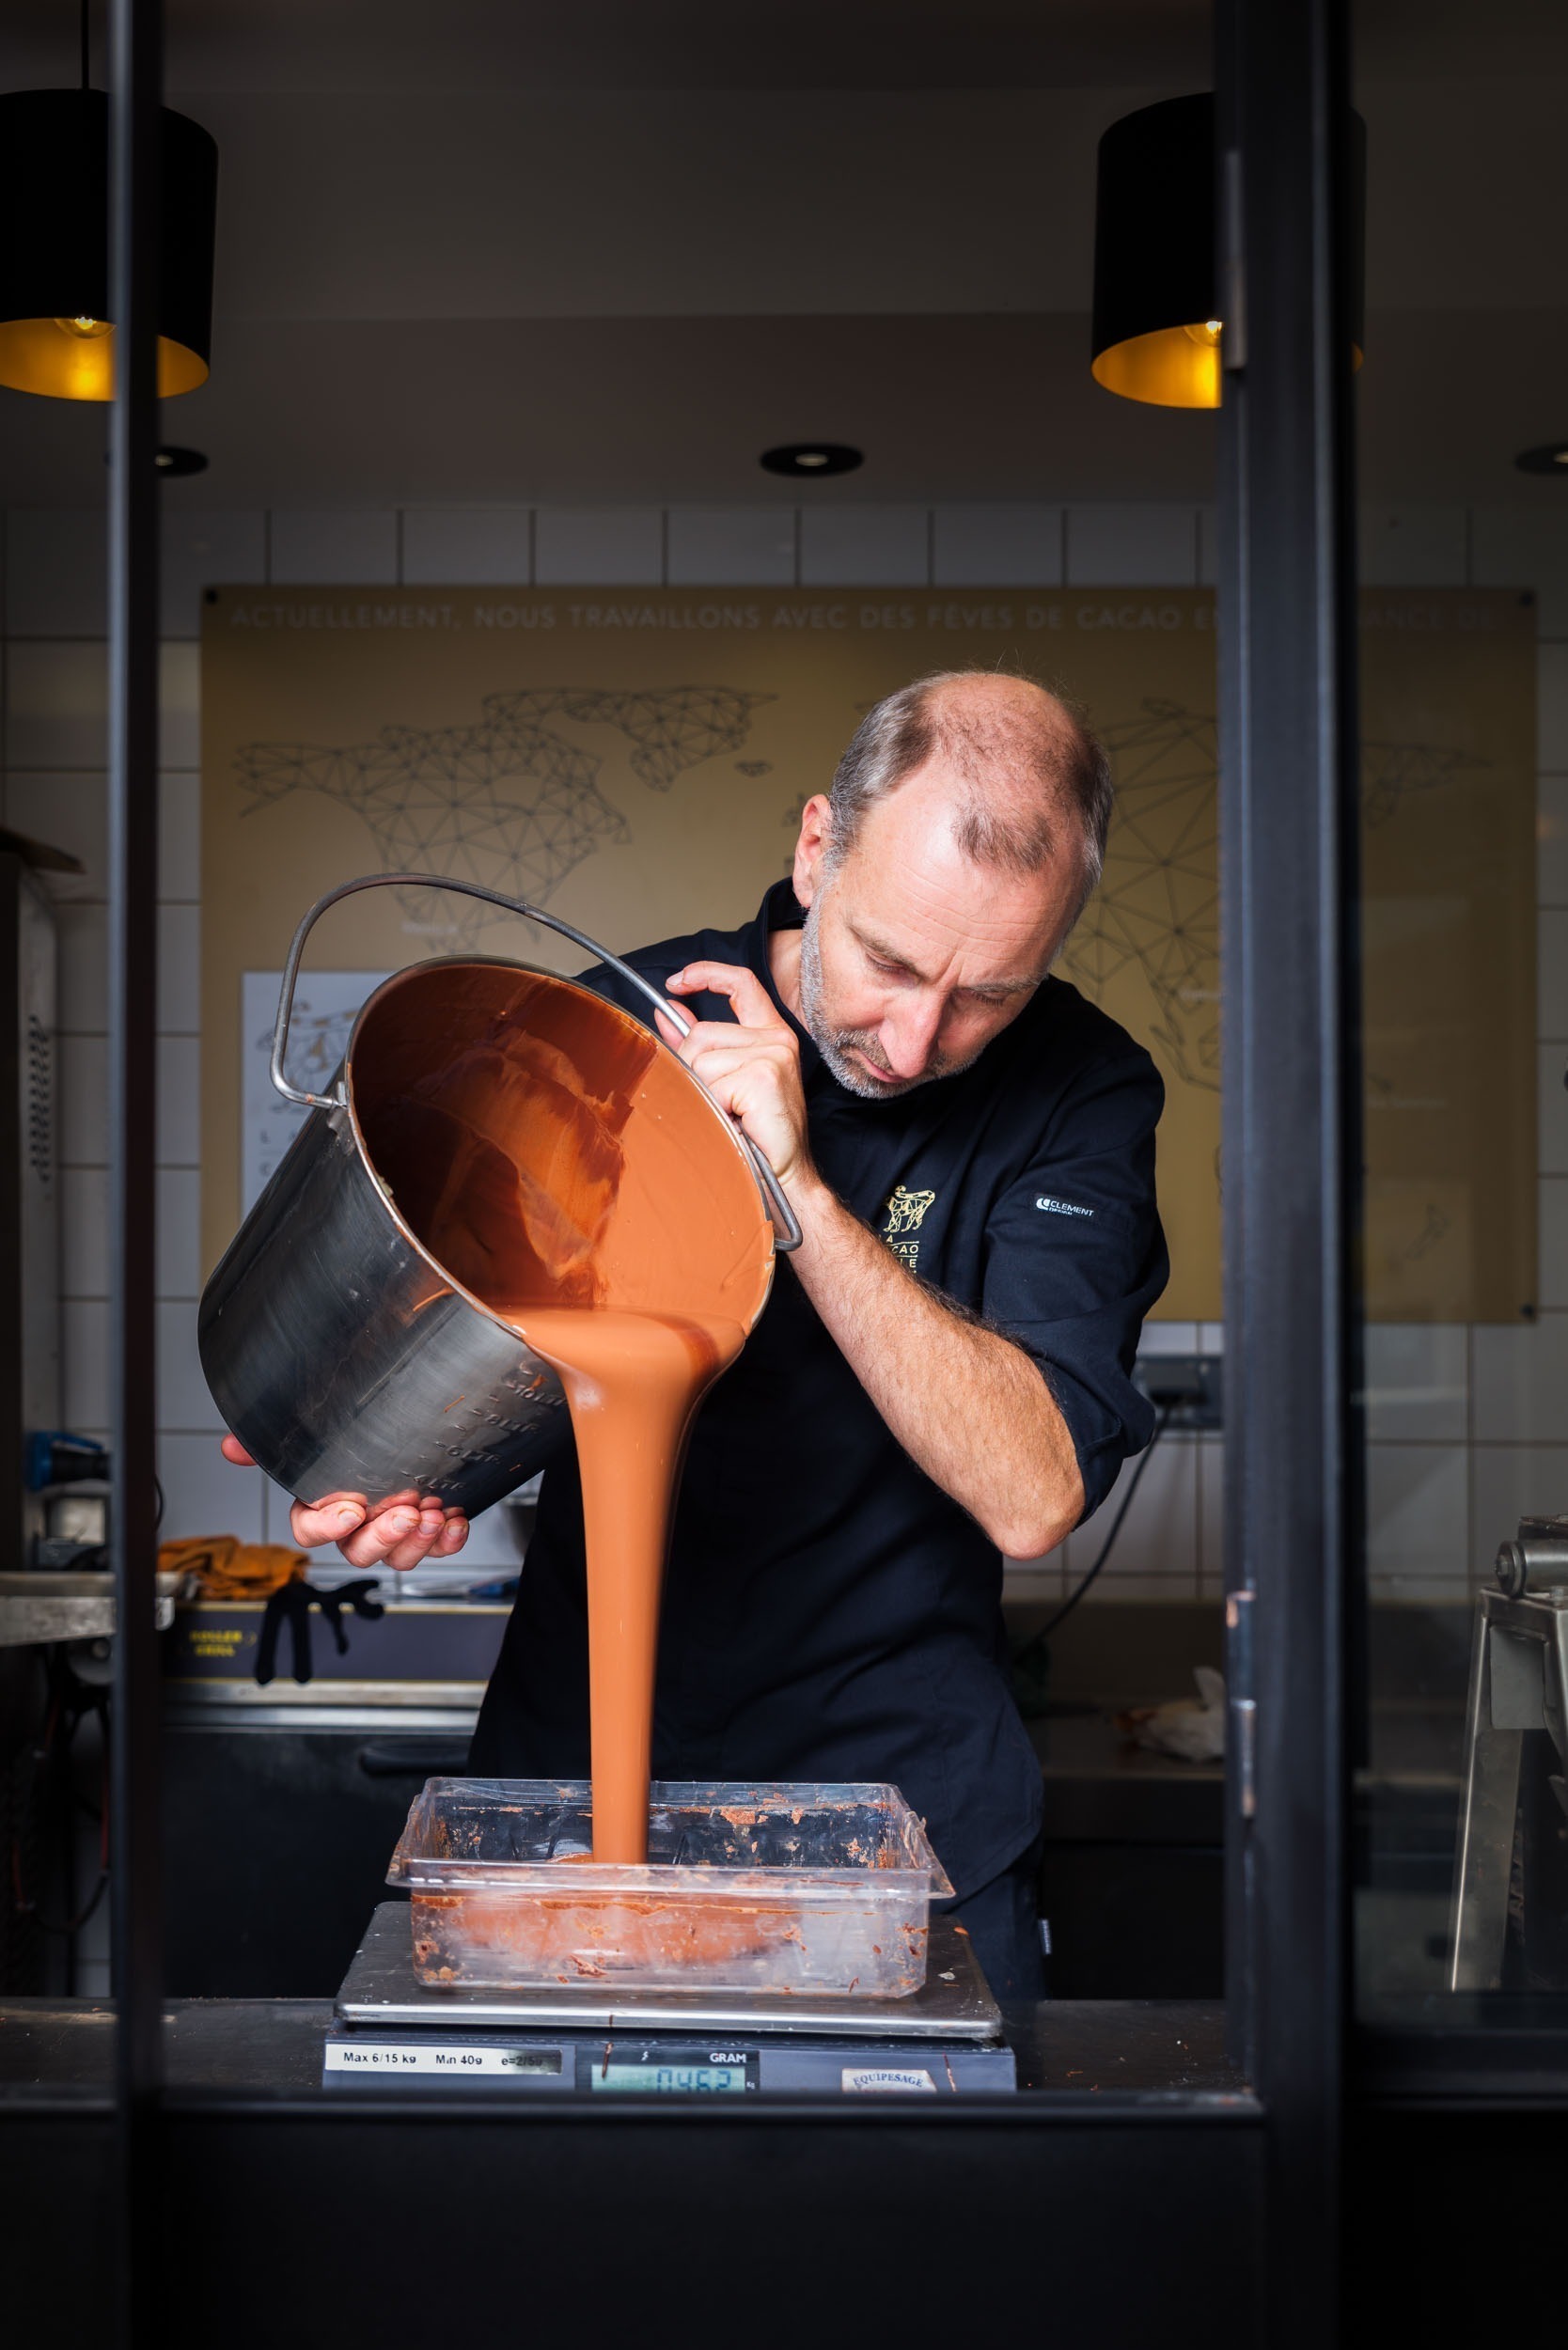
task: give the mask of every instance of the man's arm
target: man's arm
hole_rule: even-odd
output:
[[[667,1040],[762,1149],[785,1187],[805,1236],[792,1266],[821,1318],[896,1437],[932,1480],[968,1512],[1007,1557],[1032,1558],[1051,1548],[1076,1524],[1084,1505],[1084,1488],[1070,1432],[1035,1363],[1021,1348],[954,1309],[922,1283],[833,1195],[811,1161],[796,1041],[754,974],[739,966],[694,963],[666,983],[671,994],[714,992],[729,996],[739,1026],[699,1023],[683,1041],[665,1023]]]

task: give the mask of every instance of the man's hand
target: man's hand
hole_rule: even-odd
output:
[[[658,1015],[661,1034],[762,1152],[787,1190],[807,1187],[815,1178],[808,1138],[806,1104],[800,1069],[798,1042],[754,973],[745,967],[698,961],[675,973],[666,983],[667,993],[677,996],[712,992],[729,998],[736,1023],[700,1022],[682,1039],[663,1014]]]
[[[460,1551],[468,1537],[468,1521],[461,1512],[445,1510],[438,1501],[411,1490],[383,1501],[371,1512],[363,1495],[335,1494],[311,1506],[296,1500],[291,1507],[290,1525],[294,1544],[306,1551],[335,1542],[348,1563],[361,1569],[385,1564],[398,1572],[412,1569],[428,1558],[445,1559]],[[223,1457],[239,1465],[256,1465],[237,1438],[230,1434],[221,1439]]]

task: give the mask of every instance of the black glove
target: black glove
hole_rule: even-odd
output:
[[[265,1604],[254,1676],[259,1686],[265,1686],[274,1678],[280,1629],[286,1621],[291,1632],[294,1681],[303,1685],[313,1677],[308,1609],[317,1605],[330,1626],[339,1656],[348,1653],[348,1641],[341,1619],[346,1606],[365,1621],[373,1622],[384,1615],[384,1606],[369,1595],[378,1588],[375,1579],[367,1578],[323,1591],[300,1579],[276,1588]]]

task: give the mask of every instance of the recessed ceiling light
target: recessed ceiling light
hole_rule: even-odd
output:
[[[1514,462],[1517,469],[1528,473],[1568,477],[1568,440],[1527,449],[1517,456]]]
[[[792,477],[817,478],[848,473],[857,469],[863,462],[863,453],[853,446],[826,442],[809,442],[777,446],[764,452],[760,461],[763,468],[774,473]]]
[[[197,450],[173,446],[162,446],[155,450],[154,463],[157,471],[162,478],[198,475],[208,469],[209,460],[205,454]],[[104,451],[104,464],[110,463],[110,452]]]

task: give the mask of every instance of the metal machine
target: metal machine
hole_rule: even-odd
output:
[[[1496,1563],[1497,1587],[1479,1596],[1466,1713],[1462,1803],[1454,1889],[1449,1988],[1457,1991],[1568,1987],[1568,1732],[1564,1724],[1568,1687],[1568,1516],[1521,1518],[1516,1539],[1501,1544]]]

